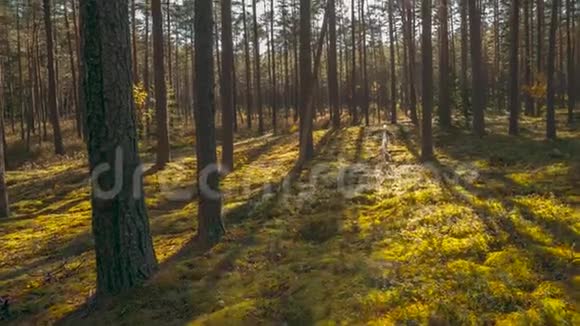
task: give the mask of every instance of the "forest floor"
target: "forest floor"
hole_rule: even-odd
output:
[[[14,216],[0,222],[0,295],[11,296],[11,320],[14,324],[183,325],[337,324],[414,325],[419,324],[580,325],[579,305],[578,244],[580,237],[580,129],[560,126],[558,142],[543,141],[543,122],[526,118],[522,124],[522,136],[506,137],[506,117],[488,119],[489,135],[480,140],[460,129],[435,134],[437,162],[422,165],[418,159],[418,136],[408,123],[387,127],[393,136],[389,148],[391,160],[386,162],[380,152],[383,129],[377,126],[315,131],[317,154],[292,184],[283,181],[297,159],[297,135],[289,133],[244,139],[235,144],[238,169],[224,178],[226,235],[222,242],[209,250],[199,250],[193,243],[197,205],[187,190],[193,188],[195,160],[193,144],[183,144],[173,149],[173,161],[162,171],[151,173],[145,179],[145,190],[157,256],[161,263],[159,272],[145,286],[109,302],[98,312],[85,303],[94,291],[95,283],[86,159],[82,154],[25,165],[15,161],[7,175]],[[152,161],[152,154],[143,155],[146,162]]]

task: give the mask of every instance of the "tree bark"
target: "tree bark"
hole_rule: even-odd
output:
[[[422,117],[421,150],[421,157],[422,161],[427,161],[433,158],[432,116],[433,98],[433,92],[432,41],[431,37],[432,19],[431,15],[432,5],[431,0],[422,0],[422,7],[421,5],[423,30],[422,31],[422,48],[423,86],[423,112]]]
[[[519,0],[512,0],[510,30],[510,72],[509,95],[509,109],[510,113],[509,122],[509,135],[519,135],[519,113],[520,109],[519,92],[519,65],[518,61],[519,39]]]
[[[475,134],[480,137],[485,134],[484,109],[485,105],[484,101],[485,99],[485,83],[483,74],[483,70],[481,35],[481,18],[480,9],[477,4],[477,0],[468,0],[469,2],[470,29],[471,35],[470,43],[471,47],[472,67],[472,86],[473,108],[473,129]]]
[[[534,114],[534,103],[529,91],[529,90],[532,85],[531,64],[532,66],[532,43],[530,25],[532,13],[532,5],[531,0],[525,0],[524,14],[525,13],[524,21],[525,53],[525,65],[524,70],[525,76],[524,76],[526,88],[524,95],[525,113],[530,116]]]
[[[337,51],[336,28],[336,0],[329,0],[328,4],[329,20],[329,45],[328,60],[329,78],[328,82],[330,102],[330,109],[332,113],[332,124],[334,128],[340,128],[340,117],[338,99],[338,91],[337,64]]]
[[[256,94],[256,105],[258,113],[258,131],[260,135],[264,133],[264,126],[263,115],[261,87],[261,78],[259,42],[258,30],[257,15],[257,0],[252,0],[253,22],[253,39],[254,61],[254,71]]]
[[[553,0],[552,5],[552,9],[550,25],[547,70],[547,101],[546,124],[546,135],[547,139],[555,140],[557,136],[556,131],[555,106],[555,86],[554,77],[556,49],[556,32],[558,24],[558,20],[559,0]]]
[[[362,103],[363,107],[362,107],[365,117],[365,125],[369,126],[370,123],[369,118],[369,91],[368,70],[367,59],[366,30],[367,28],[365,19],[364,0],[360,0],[360,5],[359,12],[360,10],[361,32],[361,43],[360,47],[361,51],[361,73],[363,80],[363,93],[364,97]]]
[[[79,109],[78,102],[78,88],[77,77],[78,77],[76,69],[77,66],[75,62],[73,49],[72,42],[72,36],[70,30],[70,26],[68,16],[68,10],[66,5],[63,7],[64,11],[65,26],[67,37],[67,43],[69,55],[69,60],[71,72],[71,78],[73,85],[73,100],[75,108],[75,115],[77,127],[77,133],[78,137],[82,137],[82,118],[81,113]]]
[[[408,70],[409,77],[408,78],[408,83],[410,107],[409,106],[411,120],[413,124],[418,125],[418,118],[416,104],[415,75],[416,62],[415,61],[415,44],[414,33],[415,27],[413,21],[414,4],[414,0],[409,3],[405,2],[406,4],[406,11],[407,33],[406,40],[407,38],[408,56],[409,65]]]
[[[44,18],[46,37],[47,64],[48,70],[48,101],[50,117],[53,130],[53,136],[55,153],[58,155],[65,155],[60,125],[57,103],[56,84],[56,77],[54,63],[54,50],[52,33],[53,31],[51,13],[50,0],[43,0]]]
[[[462,67],[461,76],[461,93],[463,112],[466,124],[469,125],[470,105],[468,82],[468,37],[468,21],[467,17],[468,9],[467,0],[461,0],[460,4],[461,18],[461,69]]]
[[[247,122],[247,128],[250,129],[252,128],[252,113],[253,99],[252,95],[251,74],[250,52],[249,47],[249,38],[247,26],[246,11],[246,5],[245,0],[242,0],[242,19],[244,34],[244,54],[245,60],[246,92],[246,100]]]
[[[275,9],[274,4],[274,0],[270,0],[270,35],[269,40],[270,54],[269,58],[271,65],[271,80],[272,86],[271,98],[272,120],[273,133],[275,134],[277,131],[277,83],[276,68],[275,43],[274,23]]]
[[[221,216],[221,194],[219,194],[219,172],[213,168],[217,163],[214,117],[215,113],[213,57],[212,44],[213,39],[212,22],[212,0],[195,0],[194,22],[195,26],[195,52],[196,92],[197,100],[195,104],[196,141],[198,184],[198,240],[205,245],[212,245],[219,242],[225,231]]]
[[[568,110],[568,123],[571,124],[574,122],[574,111],[576,103],[576,96],[575,85],[576,83],[574,67],[574,51],[578,51],[578,49],[574,49],[574,42],[573,38],[574,26],[575,9],[572,0],[567,0],[567,26],[567,71],[568,83],[567,87],[568,97],[568,104],[567,102]]]
[[[136,7],[135,0],[131,0],[131,32],[132,38],[131,36],[132,44],[132,62],[133,84],[139,84],[138,63],[137,40],[136,12]]]
[[[391,124],[397,124],[397,102],[396,80],[395,58],[395,40],[394,36],[396,27],[394,20],[394,10],[393,2],[396,0],[389,0],[389,30],[390,52],[390,65],[391,75],[390,73],[391,81]]]
[[[300,160],[306,161],[311,159],[314,154],[312,132],[310,127],[312,122],[307,120],[313,118],[308,116],[309,93],[312,82],[312,70],[311,47],[311,0],[300,0],[300,82],[301,88],[300,117]]]
[[[443,128],[447,128],[451,126],[451,116],[450,103],[451,97],[449,83],[450,78],[449,69],[449,43],[448,36],[449,32],[448,27],[448,0],[440,0],[439,14],[440,24],[440,50],[439,67],[440,71],[439,80],[440,88],[438,113],[439,123]]]
[[[81,36],[84,40],[82,51],[86,70],[83,82],[87,112],[88,142],[89,160],[93,187],[91,195],[93,230],[95,242],[97,273],[97,297],[119,294],[140,284],[152,276],[157,267],[145,204],[135,122],[135,112],[132,89],[132,82],[128,4],[126,0],[113,1],[85,0],[80,2],[81,28]]]
[[[541,75],[545,77],[544,72],[544,66],[545,60],[543,52],[544,42],[544,22],[545,18],[544,9],[544,4],[545,0],[537,0],[537,60],[536,64],[537,66],[537,70],[538,82],[545,82],[541,79]],[[538,115],[543,104],[541,99],[538,99],[537,108]]]
[[[2,63],[0,60],[0,218],[5,218],[9,216],[9,212],[8,189],[6,183],[6,169],[5,164],[6,158],[5,154],[4,141],[5,137],[4,118],[5,108],[6,106],[4,98],[5,98],[4,89],[5,83]]]
[[[152,0],[153,38],[153,50],[155,89],[156,108],[157,162],[158,167],[163,167],[170,159],[169,137],[168,130],[167,101],[167,87],[165,82],[164,59],[163,26],[163,21],[160,0]]]
[[[24,118],[26,115],[26,106],[25,102],[23,77],[22,60],[21,52],[20,13],[19,7],[20,6],[16,5],[16,19],[17,41],[17,51],[18,73],[18,90],[19,98],[20,116],[21,138],[23,141],[25,138]]]
[[[355,28],[356,24],[355,7],[355,0],[351,0],[351,20],[352,28],[351,32],[352,52],[352,58],[351,89],[351,116],[353,124],[358,124],[358,107],[357,84],[356,61],[356,35]]]
[[[167,0],[166,6],[167,24],[167,57],[166,57],[168,69],[168,80],[170,88],[174,87],[173,86],[173,73],[172,60],[171,47],[172,49],[171,42],[171,9],[170,4],[171,6],[171,0]],[[160,8],[161,16],[162,17],[162,12]],[[162,29],[162,34],[163,36],[163,26]],[[160,21],[162,21],[161,17]]]
[[[150,83],[149,60],[150,53],[149,38],[149,24],[151,13],[149,5],[149,0],[145,0],[143,14],[145,22],[145,28],[143,37],[144,39],[144,51],[143,74],[143,84],[144,90],[146,94],[145,99],[145,110],[146,114],[144,123],[145,135],[150,132],[150,119],[149,114],[151,96],[150,95]]]
[[[222,28],[222,76],[221,80],[222,106],[222,164],[227,171],[233,171],[234,167],[233,134],[234,106],[233,99],[234,95],[233,88],[233,65],[234,55],[233,51],[232,20],[232,15],[231,0],[222,0],[221,12]]]

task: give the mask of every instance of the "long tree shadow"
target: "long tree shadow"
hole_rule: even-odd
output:
[[[572,245],[578,238],[578,234],[570,228],[570,225],[557,221],[544,222],[533,212],[515,201],[508,196],[504,196],[488,188],[476,186],[457,173],[452,167],[446,165],[439,160],[429,161],[429,166],[439,182],[450,195],[457,200],[473,208],[479,218],[486,226],[488,233],[497,239],[503,231],[508,237],[508,243],[514,245],[531,254],[539,262],[542,273],[546,279],[561,280],[570,276],[571,268],[570,262],[558,256],[553,252],[547,249],[546,243],[540,241],[522,230],[509,215],[514,211],[520,211],[524,217],[544,230],[548,230],[553,235],[554,245],[562,244]],[[411,153],[419,160],[418,152],[408,134],[403,141]],[[499,214],[491,209],[486,203],[492,201],[500,203],[505,213]],[[507,244],[499,242],[495,242],[496,247],[491,249],[499,250]],[[505,185],[509,187],[510,183]]]
[[[268,211],[280,201],[285,186],[294,181],[302,169],[302,165],[297,164],[288,170],[286,174],[278,179],[269,181],[270,185],[268,194],[256,190],[244,203],[226,211],[224,217],[228,231],[220,243],[218,248],[200,245],[195,237],[186,242],[179,250],[161,264],[157,275],[143,287],[132,292],[115,299],[97,309],[90,305],[91,301],[86,305],[67,315],[55,324],[60,325],[72,325],[80,323],[90,323],[92,319],[97,319],[101,310],[124,309],[113,303],[120,303],[124,307],[132,305],[139,307],[138,301],[145,296],[150,298],[148,303],[157,306],[164,306],[164,296],[171,295],[175,289],[171,286],[165,288],[159,284],[163,278],[169,275],[180,275],[183,271],[183,266],[187,266],[190,270],[185,273],[193,283],[186,291],[183,307],[176,307],[177,318],[186,320],[206,312],[202,307],[213,306],[218,303],[214,287],[224,274],[232,270],[236,260],[246,247],[251,246],[255,240],[255,236],[271,218]],[[210,269],[201,274],[195,271],[194,261],[215,255],[222,257]],[[321,152],[335,131],[329,131],[321,138],[316,146],[316,153]],[[196,296],[201,296],[205,302],[201,308],[194,301]],[[155,297],[151,297],[151,291],[155,292]]]

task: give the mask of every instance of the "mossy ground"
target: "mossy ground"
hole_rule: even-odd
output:
[[[198,250],[191,242],[195,229],[196,204],[194,199],[170,200],[174,190],[192,188],[195,174],[192,135],[173,149],[173,160],[165,170],[147,175],[145,187],[156,251],[161,264],[158,274],[143,287],[114,300],[94,312],[84,306],[95,286],[86,165],[82,155],[35,165],[19,165],[7,174],[14,217],[0,221],[0,295],[9,294],[13,302],[11,322],[18,324],[49,324],[59,321],[64,324],[136,325],[140,324],[191,325],[333,324],[430,324],[577,325],[580,282],[577,272],[580,225],[580,130],[560,126],[560,141],[544,142],[541,120],[525,119],[520,137],[505,137],[505,117],[488,119],[490,135],[480,140],[460,130],[436,133],[437,162],[422,165],[418,159],[418,136],[408,123],[388,127],[394,138],[390,146],[391,162],[385,163],[381,155],[381,127],[352,127],[334,131],[316,131],[317,154],[293,184],[283,184],[297,157],[297,138],[295,134],[271,135],[241,140],[235,145],[238,169],[223,180],[227,234],[223,241],[209,251]],[[265,193],[264,188],[278,191]]]

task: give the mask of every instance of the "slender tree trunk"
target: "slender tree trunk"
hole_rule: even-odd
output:
[[[391,75],[390,73],[391,81],[391,123],[396,125],[397,121],[397,95],[396,86],[397,78],[396,80],[395,55],[395,40],[394,35],[396,31],[395,30],[394,14],[393,13],[394,9],[393,2],[396,0],[389,0],[389,30],[390,52],[390,65]]]
[[[421,143],[421,160],[426,161],[431,160],[433,156],[432,119],[433,95],[433,84],[432,41],[431,37],[432,19],[431,15],[432,5],[431,0],[422,0],[422,4],[421,8],[422,14],[422,46],[423,88],[423,105]]]
[[[330,107],[332,114],[332,124],[334,128],[340,128],[340,117],[338,99],[338,94],[337,63],[337,51],[336,28],[336,0],[329,0],[328,4],[329,20],[329,40],[330,42],[329,47],[328,60],[329,78],[328,82],[330,102]]]
[[[27,47],[27,51],[28,77],[30,85],[29,89],[30,103],[27,114],[27,128],[26,143],[26,147],[28,151],[31,149],[31,134],[35,132],[35,128],[34,113],[37,109],[38,98],[36,94],[36,91],[34,79],[34,61],[32,51],[32,41]]]
[[[473,112],[473,129],[475,134],[480,137],[485,134],[484,110],[485,104],[484,102],[485,98],[485,83],[483,74],[483,70],[481,35],[481,18],[480,9],[477,5],[477,0],[469,0],[470,25],[471,37],[470,41],[471,47],[472,66]]]
[[[152,0],[153,37],[154,75],[155,79],[156,119],[157,126],[156,130],[157,138],[157,165],[162,168],[170,159],[169,137],[168,130],[167,101],[167,92],[165,80],[164,64],[163,21],[160,0]]]
[[[167,57],[168,77],[169,87],[172,88],[173,86],[173,72],[171,48],[172,48],[171,41],[171,0],[167,0],[166,6],[167,28]],[[161,17],[162,17],[162,13],[161,13]],[[163,30],[163,27],[161,29]],[[161,19],[162,22],[162,18]]]
[[[259,38],[258,34],[257,11],[257,0],[252,0],[253,22],[253,38],[254,60],[254,72],[256,92],[256,103],[258,114],[258,131],[260,135],[264,133],[263,108],[262,105],[261,74],[260,63]]]
[[[69,61],[70,65],[73,88],[74,92],[72,97],[75,108],[75,116],[76,120],[77,132],[78,137],[82,137],[82,118],[81,113],[79,109],[78,102],[78,88],[77,77],[78,77],[76,69],[77,66],[75,62],[73,49],[72,42],[72,38],[68,16],[68,10],[66,5],[62,8],[64,8],[64,14],[65,26],[67,37],[67,43],[69,55]]]
[[[138,63],[137,40],[137,28],[136,11],[136,7],[135,0],[131,0],[131,18],[132,40],[132,61],[133,67],[132,65],[133,80],[134,84],[139,84]]]
[[[467,125],[469,124],[470,106],[469,92],[468,83],[468,39],[468,26],[467,17],[468,7],[467,2],[470,0],[461,0],[460,6],[461,12],[461,69],[462,67],[461,76],[461,92],[463,112],[465,120]]]
[[[525,110],[526,115],[533,116],[534,108],[534,103],[529,91],[532,83],[531,66],[532,55],[532,51],[530,27],[532,0],[525,0],[524,13],[524,26],[525,34],[524,32],[525,42],[525,65],[524,69],[525,77],[525,88],[526,90],[524,94]]]
[[[409,84],[410,116],[413,124],[418,125],[418,118],[416,104],[415,77],[415,71],[416,66],[415,57],[415,42],[414,35],[415,27],[413,21],[414,4],[414,0],[412,0],[410,4],[407,4],[407,20],[406,18],[407,26],[407,39],[409,67],[408,70],[409,76],[408,80]]]
[[[567,0],[567,26],[567,71],[568,83],[567,88],[568,94],[568,123],[571,124],[574,122],[574,111],[576,103],[576,98],[575,85],[576,83],[574,67],[574,52],[579,50],[574,48],[573,39],[574,24],[575,10],[572,0]]]
[[[6,183],[6,171],[5,162],[6,160],[4,142],[5,136],[5,132],[4,117],[6,104],[4,99],[5,97],[4,90],[5,84],[3,66],[2,67],[3,62],[0,60],[0,218],[5,218],[9,216],[9,212],[8,189]]]
[[[145,119],[144,123],[145,135],[150,132],[150,120],[149,114],[151,98],[150,91],[150,83],[149,60],[150,51],[149,40],[149,25],[151,13],[150,11],[149,0],[145,0],[144,7],[143,17],[145,21],[145,28],[143,37],[144,39],[144,51],[143,74],[143,82],[144,90],[146,94],[145,99],[145,105],[144,103],[146,113],[144,119]]]
[[[520,109],[519,92],[519,65],[518,61],[519,39],[519,0],[512,0],[511,12],[510,35],[510,69],[509,100],[509,109],[510,113],[509,124],[509,135],[518,135],[519,131],[519,113]]]
[[[439,69],[440,69],[439,84],[440,89],[438,113],[439,117],[439,123],[443,128],[447,128],[451,126],[451,113],[450,106],[451,96],[449,82],[450,78],[449,69],[449,43],[448,36],[449,32],[448,27],[448,0],[440,0],[439,14],[440,24],[440,28],[439,32],[440,36],[440,46]]]
[[[127,1],[109,1],[85,0],[80,2],[81,28],[81,36],[84,41],[82,50],[86,71],[83,82],[86,97],[87,125],[89,131],[88,148],[90,169],[93,176],[91,197],[93,229],[95,244],[97,272],[97,296],[106,296],[119,294],[142,283],[153,275],[157,265],[144,198],[141,165],[139,157],[135,121],[135,110],[132,92],[132,80],[130,46],[130,36]],[[100,168],[107,163],[111,169],[99,173]]]
[[[360,10],[361,32],[361,74],[363,78],[363,92],[364,97],[363,102],[363,110],[365,117],[365,124],[367,127],[370,123],[369,118],[369,83],[368,79],[367,50],[366,39],[367,27],[365,21],[364,0],[360,0],[360,5],[359,12]]]
[[[232,24],[232,15],[231,0],[222,0],[221,7],[222,33],[222,79],[221,77],[222,106],[222,163],[227,171],[233,171],[234,167],[233,134],[234,106],[233,99],[234,95],[233,88],[233,62],[234,58],[233,47]]]
[[[252,96],[251,73],[251,69],[249,47],[249,38],[247,26],[246,11],[246,7],[245,0],[242,0],[242,18],[244,34],[244,50],[245,60],[246,92],[246,99],[247,121],[247,125],[248,129],[252,129],[252,112],[253,100]]]
[[[351,40],[352,44],[352,58],[351,89],[351,116],[353,124],[358,124],[358,107],[357,84],[356,61],[356,34],[355,29],[356,25],[355,4],[355,0],[351,0],[351,12],[352,36]]]
[[[544,9],[544,4],[545,0],[537,0],[537,52],[537,61],[536,63],[537,67],[537,71],[538,81],[543,83],[547,80],[542,80],[541,75],[545,77],[544,72],[544,62],[545,62],[543,50],[544,46],[544,16],[545,18]],[[543,104],[543,100],[539,97],[537,105],[537,113],[539,114],[541,108]]]
[[[288,121],[290,114],[289,110],[291,93],[290,88],[290,70],[289,53],[290,49],[289,40],[290,36],[288,33],[288,28],[289,20],[287,16],[288,12],[286,8],[286,4],[285,0],[282,0],[282,11],[283,20],[282,27],[283,25],[284,45],[284,93],[283,100],[284,98],[285,118],[285,127]]]
[[[195,0],[195,60],[196,82],[196,106],[195,111],[197,164],[199,200],[198,219],[198,240],[205,245],[212,245],[218,242],[226,231],[221,218],[221,195],[219,191],[219,173],[215,167],[217,162],[214,118],[215,114],[214,99],[214,72],[212,44],[213,40],[212,20],[213,16],[212,0]]]
[[[312,121],[306,121],[311,118],[307,115],[308,107],[309,95],[312,79],[311,42],[311,0],[300,0],[300,67],[301,103],[300,108],[301,112],[300,117],[300,156],[299,160],[310,160],[314,154],[312,131],[309,127]]]
[[[272,118],[273,132],[276,133],[277,119],[277,92],[276,59],[274,42],[274,35],[275,37],[274,28],[274,21],[275,13],[274,0],[270,0],[270,5],[271,14],[270,21],[270,31],[271,35],[270,40],[271,44],[272,66],[272,104],[271,102],[272,110]]]
[[[300,83],[299,60],[299,26],[299,19],[295,19],[295,23],[293,26],[293,41],[294,63],[294,112],[293,121],[295,124],[298,120],[300,107]],[[293,17],[297,18],[296,7],[296,0],[293,0],[292,6],[293,8]]]
[[[547,139],[555,140],[557,136],[556,133],[555,104],[555,86],[554,77],[556,49],[556,32],[558,24],[558,20],[559,0],[553,0],[552,5],[552,9],[550,25],[547,70],[547,111],[546,135]]]
[[[54,65],[54,50],[52,32],[53,32],[51,14],[50,0],[43,0],[44,10],[44,17],[46,37],[48,76],[48,97],[50,114],[50,118],[53,129],[54,148],[57,155],[64,155],[64,149],[57,106],[56,91],[56,77]]]
[[[82,59],[81,61],[81,50],[83,41],[80,37],[80,30],[79,25],[80,18],[77,14],[76,0],[71,0],[72,16],[74,31],[76,48],[75,46],[77,61],[77,68],[78,74],[76,78],[78,83],[76,91],[77,101],[77,109],[81,118],[81,137],[85,140],[88,138],[86,124],[86,120],[85,99],[84,90],[82,84],[82,76],[84,76],[84,64]]]
[[[26,114],[26,106],[24,93],[23,72],[22,65],[20,27],[20,13],[19,6],[17,3],[16,8],[16,19],[17,41],[17,50],[18,72],[19,72],[18,79],[18,93],[19,97],[20,117],[21,139],[24,141],[25,137],[24,118]]]

